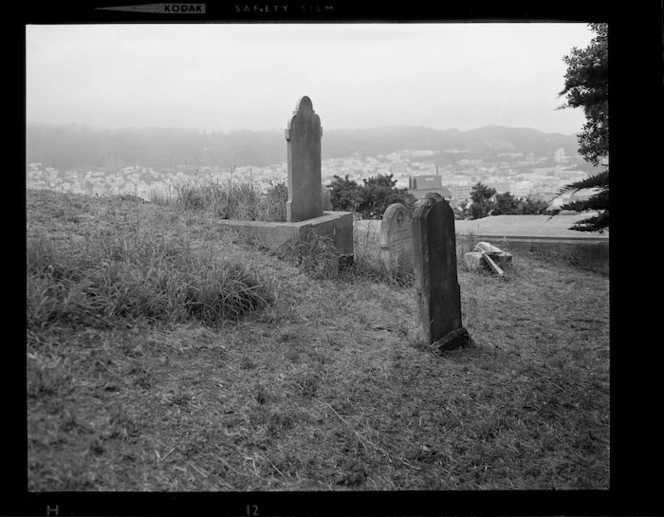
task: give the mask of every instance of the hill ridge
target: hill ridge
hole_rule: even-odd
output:
[[[58,168],[99,167],[117,164],[138,164],[156,167],[172,167],[186,162],[225,167],[236,165],[265,166],[285,161],[285,142],[282,131],[274,130],[257,131],[249,130],[237,130],[226,133],[214,131],[206,132],[196,129],[174,128],[128,128],[118,129],[96,128],[80,124],[52,125],[33,122],[27,124],[27,158],[29,163],[40,163]],[[434,129],[424,126],[391,126],[357,129],[326,129],[322,148],[323,159],[342,158],[353,155],[368,156],[386,155],[401,150],[428,150],[440,153],[453,150],[466,152],[473,157],[495,157],[501,153],[518,153],[551,156],[558,148],[563,148],[568,156],[577,155],[578,143],[575,136],[541,132],[535,129],[491,125],[467,131]]]

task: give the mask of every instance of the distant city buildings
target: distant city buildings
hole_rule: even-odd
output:
[[[530,196],[552,202],[563,185],[586,178],[588,173],[578,169],[584,160],[577,156],[568,156],[562,147],[549,157],[518,152],[497,154],[495,160],[474,157],[465,150],[448,149],[440,152],[429,150],[399,150],[386,155],[366,156],[358,155],[322,160],[322,184],[329,184],[335,176],[347,177],[362,185],[362,180],[379,175],[391,175],[398,188],[406,188],[419,199],[432,191],[449,198],[451,203],[456,204],[470,198],[473,186],[480,182],[500,193],[508,192],[518,197]],[[206,165],[198,167],[183,165],[164,170],[132,165],[113,170],[105,169],[87,169],[60,171],[40,163],[28,163],[26,170],[26,188],[58,190],[91,195],[132,194],[149,200],[151,195],[174,196],[179,185],[189,182],[222,181],[286,182],[287,178],[287,163],[283,161],[266,167],[242,166],[231,169],[222,169]]]
[[[454,205],[459,203],[470,196],[472,186],[470,182],[464,181],[457,183],[448,183],[444,185],[442,176],[438,175],[423,175],[421,176],[413,176],[408,179],[408,191],[415,196],[416,199],[423,199],[429,194],[438,194],[445,199]]]

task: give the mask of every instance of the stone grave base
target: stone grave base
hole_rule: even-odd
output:
[[[346,212],[326,211],[323,216],[318,217],[299,222],[278,222],[227,220],[220,220],[222,225],[250,235],[272,252],[276,252],[290,241],[297,241],[300,236],[304,237],[308,231],[313,230],[320,235],[326,235],[332,238],[334,246],[339,250],[340,259],[344,262],[351,261],[354,253],[353,242],[353,212]]]
[[[470,342],[470,335],[465,327],[461,327],[450,332],[434,342],[434,346],[440,351],[447,351],[468,346]]]

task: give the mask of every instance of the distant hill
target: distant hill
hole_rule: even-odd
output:
[[[286,143],[282,130],[258,131],[205,132],[194,129],[170,128],[130,128],[114,130],[77,124],[57,125],[30,122],[27,126],[27,158],[30,163],[37,162],[60,169],[91,167],[138,165],[154,167],[173,167],[181,165],[229,167],[246,165],[263,166],[286,161]],[[577,143],[576,136],[542,132],[534,129],[487,126],[469,131],[437,130],[425,127],[389,127],[358,129],[325,130],[322,149],[323,159],[340,158],[354,155],[365,156],[384,155],[401,150],[430,150],[442,153],[432,158],[440,164],[459,158],[444,151],[466,151],[464,157],[494,158],[501,153],[533,153],[539,156],[552,156],[557,149],[564,147],[566,155],[577,155]]]
[[[576,136],[557,133],[546,133],[530,128],[516,128],[490,125],[463,133],[467,139],[471,139],[477,149],[494,149],[500,152],[513,152],[534,153],[538,155],[548,155],[563,147],[567,155],[577,155],[578,144]]]
[[[417,150],[450,151],[454,150],[465,151],[474,156],[483,156],[487,157],[509,152],[534,153],[541,156],[545,155],[552,156],[557,149],[564,147],[566,155],[576,155],[578,146],[576,135],[548,134],[531,128],[514,128],[498,126],[487,126],[482,128],[464,132],[453,129],[449,130],[439,130],[423,127],[395,127],[353,130],[332,130],[325,132],[323,154],[327,152],[330,158],[348,156],[355,152],[361,155],[387,154],[400,150],[410,149]]]

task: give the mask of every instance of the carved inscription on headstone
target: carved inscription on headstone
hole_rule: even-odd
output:
[[[321,162],[321,147],[322,129],[319,116],[314,112],[310,97],[304,96],[298,100],[294,114],[288,123],[285,135],[287,142],[288,185],[287,222],[294,222],[303,221],[324,215],[322,199]]]
[[[381,223],[379,241],[381,253],[381,259],[386,268],[391,271],[410,274],[413,274],[413,244],[412,219],[410,214],[406,207],[399,203],[391,204],[385,211]]]

